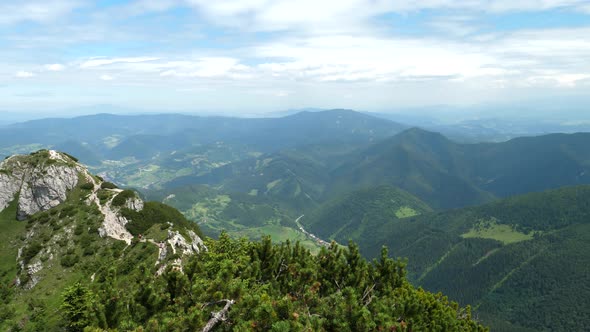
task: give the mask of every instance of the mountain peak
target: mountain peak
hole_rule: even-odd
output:
[[[426,130],[418,127],[413,127],[400,132],[398,135],[394,136],[398,138],[403,138],[408,139],[406,138],[417,139],[423,139],[443,141],[449,141],[449,139],[440,133]]]
[[[45,273],[37,273],[47,266],[45,260],[51,260],[54,253],[63,253],[63,243],[69,243],[69,239],[80,241],[79,236],[88,233],[86,238],[93,237],[102,238],[101,243],[110,239],[121,241],[130,246],[134,240],[147,241],[158,247],[159,254],[156,264],[160,265],[160,274],[170,262],[167,253],[179,250],[182,255],[196,253],[204,246],[196,226],[188,221],[175,209],[156,202],[143,202],[134,191],[120,189],[115,185],[91,174],[85,166],[77,162],[76,158],[54,150],[40,150],[28,155],[17,155],[6,158],[0,165],[0,213],[6,218],[26,223],[26,235],[23,235],[24,243],[18,256],[21,273],[17,283],[22,284],[28,289],[33,288]],[[62,263],[65,267],[78,260],[78,255],[75,261]],[[149,231],[156,224],[160,224],[154,232]],[[165,241],[170,244],[170,251],[166,249]],[[75,246],[64,250],[72,251]],[[88,248],[81,248],[82,252]]]
[[[88,174],[87,169],[77,162],[75,158],[63,153],[52,150],[40,150],[29,155],[17,155],[9,157],[0,164],[0,211],[16,198],[18,200],[17,219],[22,220],[33,214],[50,209],[64,202],[67,197],[67,193],[77,185],[81,174]]]

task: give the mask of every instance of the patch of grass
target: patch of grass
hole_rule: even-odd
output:
[[[517,231],[509,225],[499,224],[494,220],[479,223],[466,233],[462,234],[461,237],[466,238],[478,238],[493,239],[502,242],[503,244],[507,244],[530,240],[533,239],[534,231],[526,234]]]
[[[267,191],[268,191],[275,187],[281,180],[282,179],[278,179],[276,180],[275,180],[271,182],[266,185]]]
[[[79,161],[78,158],[75,157],[69,154],[64,152],[59,152],[65,155],[71,159],[75,162],[78,162]]]
[[[230,195],[218,195],[212,199],[208,198],[193,205],[190,210],[186,211],[185,214],[189,219],[194,220],[200,221],[204,218],[209,219],[218,215],[228,206],[231,201]]]
[[[400,219],[415,216],[420,214],[420,213],[413,209],[407,206],[401,206],[395,213],[396,217]]]
[[[18,249],[21,244],[20,236],[25,234],[27,222],[19,221],[16,220],[17,203],[18,199],[14,199],[4,210],[0,212],[0,227],[3,231],[0,234],[0,282],[7,284],[16,278],[17,266],[15,259],[17,255]]]
[[[92,183],[88,182],[87,182],[80,185],[80,189],[87,190],[91,190],[95,187],[94,186]]]
[[[168,224],[156,224],[152,226],[145,232],[145,238],[149,238],[152,239],[157,242],[165,241],[168,237],[168,227],[169,229]]]
[[[104,204],[109,200],[113,193],[109,191],[103,189],[99,189],[97,193],[97,196],[102,204]]]

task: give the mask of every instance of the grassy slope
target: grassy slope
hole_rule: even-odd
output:
[[[26,222],[20,222],[16,220],[17,200],[15,200],[6,208],[0,212],[0,229],[3,229],[0,233],[0,280],[3,285],[10,284],[16,277],[17,269],[16,262],[16,258],[19,246],[22,242],[21,237],[25,231]]]
[[[84,202],[90,191],[80,188],[85,182],[81,176],[79,186],[70,191],[65,202],[54,208],[44,212],[40,212],[23,221],[16,221],[17,200],[13,201],[7,208],[0,212],[0,300],[0,331],[6,331],[26,321],[26,331],[61,331],[62,318],[58,311],[61,303],[61,294],[65,287],[79,281],[88,284],[93,277],[98,283],[113,274],[117,276],[117,283],[121,286],[130,281],[126,276],[143,263],[151,270],[147,273],[155,273],[154,265],[158,256],[158,249],[153,243],[133,243],[128,247],[125,242],[99,236],[98,230],[103,220],[103,216],[95,205],[89,206]],[[174,228],[184,233],[183,225],[200,233],[197,226],[184,219],[180,213],[169,207],[162,207],[160,203],[148,203],[144,209],[151,214],[144,217],[153,225],[144,235],[159,242],[167,237],[168,224],[160,224],[167,220],[174,220]],[[24,248],[23,253],[37,244],[41,250],[30,256],[29,263],[41,262],[43,268],[34,275],[41,279],[30,291],[13,285],[14,281],[18,276],[24,285],[28,279],[27,274],[19,269],[16,258],[19,248]],[[174,218],[173,212],[177,213],[178,217]],[[39,157],[35,155],[27,160]]]

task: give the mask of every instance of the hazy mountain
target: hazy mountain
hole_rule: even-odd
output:
[[[254,145],[265,151],[272,151],[282,148],[311,143],[371,141],[392,135],[405,128],[399,124],[348,110],[334,110],[319,112],[303,112],[280,118],[250,118],[204,117],[174,114],[148,115],[123,115],[101,114],[64,119],[59,118],[35,120],[14,124],[0,130],[1,147],[34,143],[57,144],[70,139],[96,144],[102,144],[107,151],[110,147],[104,141],[110,137],[124,138],[137,135],[179,136],[188,143],[205,144],[218,141],[235,142]]]
[[[465,161],[461,153],[461,147],[438,133],[433,133],[418,129],[412,129],[385,140],[355,154],[345,163],[332,172],[333,183],[330,189],[334,192],[341,192],[347,188],[359,188],[376,186],[382,184],[390,184],[401,188],[417,196],[435,208],[446,208],[477,204],[490,200],[493,196],[478,188],[464,176]]]
[[[510,110],[513,105],[503,105],[501,109],[491,107],[480,110],[470,108],[469,110],[449,108],[443,106],[401,110],[391,113],[365,113],[374,116],[441,133],[454,141],[466,143],[495,142],[502,142],[516,137],[544,135],[554,133],[565,133],[590,132],[590,118],[583,114],[588,113],[581,109],[569,111],[561,110]]]
[[[520,138],[500,143],[458,144],[439,134],[417,129],[410,129],[351,155],[350,159],[334,170],[331,174],[333,181],[331,188],[332,192],[340,192],[349,188],[360,188],[386,184],[397,186],[417,196],[434,208],[450,208],[476,204],[488,201],[495,196],[500,197],[554,188],[567,185],[590,184],[590,140],[590,133],[568,134],[556,134],[526,138]]]

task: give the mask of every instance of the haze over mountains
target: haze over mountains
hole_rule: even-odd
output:
[[[298,112],[280,118],[250,118],[202,117],[172,114],[127,116],[100,114],[67,119],[44,119],[9,125],[0,129],[0,150],[2,154],[27,153],[42,148],[53,148],[76,156],[102,177],[123,187],[134,188],[144,197],[175,206],[190,220],[196,222],[205,235],[216,237],[225,229],[230,235],[259,239],[269,233],[275,241],[299,241],[303,247],[318,253],[316,238],[345,244],[351,239],[359,244],[360,252],[367,258],[379,257],[381,245],[388,245],[393,257],[408,257],[409,279],[431,291],[442,291],[463,305],[471,304],[484,322],[499,331],[576,330],[590,322],[590,313],[577,306],[586,308],[588,255],[585,251],[588,193],[590,182],[590,133],[558,133],[514,138],[497,142],[476,142],[490,133],[474,128],[470,139],[453,140],[440,133],[349,110]]]

